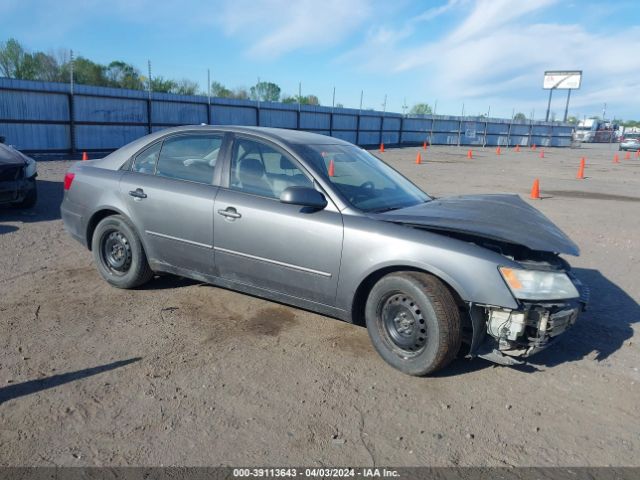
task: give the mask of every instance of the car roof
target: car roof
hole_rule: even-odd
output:
[[[104,168],[117,169],[132,155],[154,141],[167,135],[176,133],[200,131],[205,132],[224,131],[254,135],[283,144],[298,145],[352,145],[348,142],[331,136],[304,131],[265,127],[226,125],[184,125],[160,130],[140,138],[124,146],[95,163]]]

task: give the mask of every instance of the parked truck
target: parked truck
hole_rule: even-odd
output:
[[[574,131],[572,136],[573,142],[596,143],[609,143],[618,141],[619,134],[618,131],[618,125],[613,123],[604,121],[597,119],[590,118],[579,122]]]

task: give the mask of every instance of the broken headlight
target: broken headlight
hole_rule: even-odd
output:
[[[503,278],[513,294],[517,299],[532,300],[554,300],[574,298],[579,297],[579,293],[567,275],[563,272],[555,272],[535,270],[529,270],[501,267],[500,266],[499,270]]]

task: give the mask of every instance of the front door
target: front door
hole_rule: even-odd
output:
[[[150,146],[135,157],[131,170],[123,174],[120,183],[121,194],[127,204],[131,218],[143,237],[147,255],[153,264],[168,265],[210,275],[213,270],[213,206],[218,187],[213,185],[213,173],[222,144],[223,134],[192,134],[188,133],[171,136]]]
[[[342,216],[331,202],[323,211],[311,211],[299,206],[281,203],[278,198],[284,189],[291,186],[313,187],[312,181],[292,157],[275,145],[254,139],[237,137],[234,142],[230,162],[228,188],[221,188],[216,198],[214,208],[214,249],[217,274],[226,279],[327,305],[334,305],[341,257],[343,231]]]

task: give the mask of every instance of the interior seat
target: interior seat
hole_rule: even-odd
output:
[[[237,175],[241,185],[241,189],[246,192],[258,195],[273,197],[274,195],[273,189],[268,181],[265,177],[265,170],[263,165],[259,160],[252,158],[244,158],[239,161]]]

